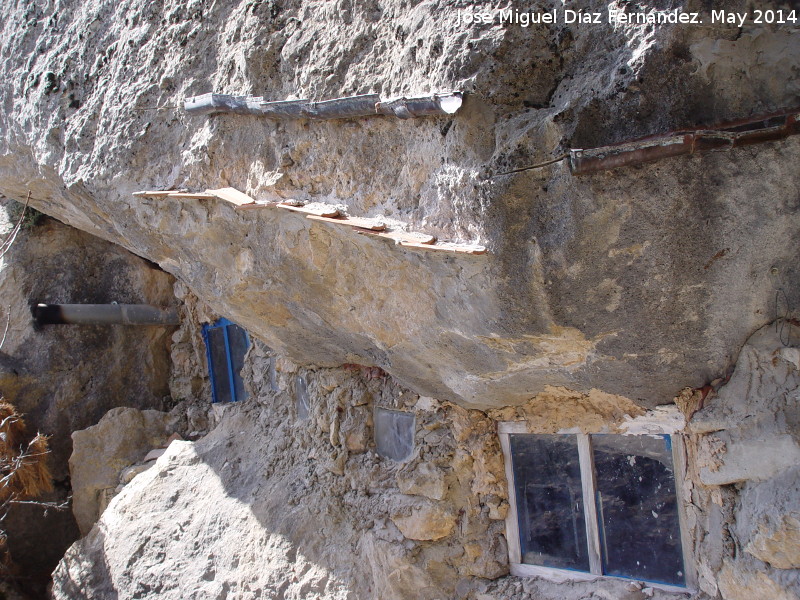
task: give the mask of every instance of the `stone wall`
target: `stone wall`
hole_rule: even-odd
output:
[[[153,468],[136,477],[111,504],[89,536],[72,547],[55,573],[55,598],[102,597],[112,589],[146,598],[216,597],[224,592],[232,597],[375,598],[472,598],[479,600],[509,598],[670,598],[676,595],[618,579],[563,583],[509,576],[504,520],[508,509],[505,475],[496,422],[522,420],[532,432],[550,433],[577,428],[585,432],[644,431],[655,421],[683,433],[689,455],[684,491],[691,548],[697,565],[699,588],[691,597],[736,600],[766,588],[777,598],[798,597],[796,465],[754,455],[750,440],[758,440],[762,452],[787,456],[797,430],[792,418],[798,383],[797,348],[783,348],[772,329],[764,329],[749,342],[740,357],[733,377],[698,411],[699,391],[681,401],[689,420],[673,405],[647,413],[624,398],[552,388],[524,405],[484,413],[413,393],[382,373],[370,368],[325,369],[300,367],[256,341],[248,355],[243,375],[251,397],[243,403],[215,406],[214,430],[195,443],[174,442]],[[414,453],[400,463],[377,454],[372,420],[377,407],[401,411],[415,416]],[[725,446],[716,441],[724,432],[735,438]],[[740,474],[721,482],[725,468]]]
[[[504,533],[507,504],[503,463],[493,421],[484,413],[418,395],[371,369],[308,369],[276,356],[258,341],[249,353],[244,376],[251,398],[243,403],[215,407],[223,413],[214,431],[194,444],[174,442],[155,467],[136,477],[110,505],[88,537],[74,545],[55,574],[55,597],[103,597],[110,589],[156,598],[211,597],[223,590],[235,597],[372,598],[408,598],[409,590],[418,598],[469,597],[488,580],[504,576],[508,569]],[[409,459],[398,463],[376,454],[372,423],[375,408],[387,408],[415,415],[415,447]],[[302,385],[308,398],[308,413],[298,413],[298,391]],[[157,569],[152,568],[157,553],[167,557]],[[151,510],[159,511],[158,519],[150,519]],[[199,548],[207,559],[197,560]],[[92,565],[107,565],[100,572]]]

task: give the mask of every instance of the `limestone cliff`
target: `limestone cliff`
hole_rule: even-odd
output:
[[[560,23],[552,25],[468,24],[458,18],[459,3],[357,2],[92,1],[7,4],[2,8],[0,150],[0,192],[19,199],[30,187],[37,208],[156,262],[188,285],[211,305],[301,364],[376,364],[416,391],[473,406],[491,407],[522,402],[547,385],[602,389],[650,405],[668,401],[684,386],[700,386],[726,371],[747,336],[774,317],[774,292],[782,288],[792,306],[800,302],[795,282],[798,262],[798,139],[579,177],[572,176],[563,164],[489,180],[482,177],[552,157],[569,148],[593,147],[682,127],[705,126],[797,104],[800,55],[796,25],[714,24],[706,11],[703,24],[681,26]],[[466,91],[465,106],[452,118],[276,122],[249,116],[188,117],[181,108],[183,97],[212,91],[289,98],[324,99],[357,93],[416,94],[453,89]],[[444,238],[480,242],[490,249],[485,257],[452,257],[404,249],[269,209],[239,213],[219,202],[134,199],[132,191],[156,188],[203,189],[231,185],[262,199],[276,194],[339,204],[355,215],[388,217]],[[643,2],[642,10],[674,8],[702,12],[706,4],[693,0],[671,6]],[[623,5],[578,1],[573,8],[604,13]]]

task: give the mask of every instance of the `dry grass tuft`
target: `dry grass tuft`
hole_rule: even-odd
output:
[[[15,494],[21,499],[28,499],[36,497],[53,490],[52,477],[45,458],[49,452],[47,437],[39,434],[29,443],[26,449],[14,459],[14,468],[7,484],[10,493]]]
[[[25,425],[23,420],[17,412],[14,406],[0,399],[0,457],[4,458],[12,456],[19,447],[24,437],[25,431]]]
[[[0,502],[12,499],[31,499],[53,490],[52,478],[47,462],[48,449],[47,436],[37,434],[28,444],[24,443],[25,429],[24,421],[12,405],[4,401],[0,401]]]

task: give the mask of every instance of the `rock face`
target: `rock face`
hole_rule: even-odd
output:
[[[70,433],[94,424],[110,409],[120,405],[146,409],[160,406],[164,396],[169,394],[169,328],[149,327],[46,325],[35,331],[29,307],[31,303],[143,303],[164,306],[175,305],[172,277],[119,247],[48,218],[40,224],[20,234],[4,259],[0,282],[3,305],[11,308],[8,334],[3,350],[0,379],[5,395],[24,413],[32,428],[53,436],[51,443],[55,478],[62,479],[68,475],[67,461],[72,451]]]
[[[439,500],[443,499],[447,491],[447,485],[444,471],[426,464],[421,464],[412,473],[399,473],[397,479],[398,486],[401,492],[406,494],[419,495],[435,500]]]
[[[444,409],[416,411],[419,425],[414,457],[406,464],[380,458],[373,449],[348,450],[343,442],[351,435],[355,414],[369,414],[375,405],[413,411],[414,393],[402,394],[411,404],[396,400],[399,387],[381,380],[365,381],[341,370],[308,372],[281,360],[276,373],[277,392],[264,377],[258,385],[248,376],[252,400],[225,408],[218,428],[197,443],[173,442],[154,467],[134,478],[111,502],[96,527],[70,550],[54,576],[54,595],[58,598],[103,598],[116,593],[155,598],[267,597],[330,598],[406,598],[409,589],[419,590],[423,598],[441,597],[457,580],[466,556],[457,544],[489,534],[492,544],[483,544],[472,568],[504,572],[502,546],[496,546],[503,523],[490,520],[478,504],[466,506],[463,486],[469,487],[475,476],[468,463],[461,461],[454,491],[440,502],[401,493],[395,482],[399,470],[417,470],[429,464],[455,480],[456,469],[449,465],[454,452],[466,453],[441,426],[447,417]],[[311,403],[308,418],[298,419],[293,398],[298,377],[306,379]],[[404,535],[394,524],[391,516],[403,512],[420,518]],[[269,359],[258,346],[251,355],[252,367],[262,373],[268,371]],[[470,519],[463,532],[455,533],[457,507],[466,507]],[[440,435],[430,443],[422,441],[429,428]],[[203,560],[197,560],[197,548],[202,548]]]
[[[800,398],[800,373],[791,353],[784,352],[772,326],[763,329],[749,341],[739,357],[736,369],[730,381],[709,406],[695,415],[692,424],[692,431],[709,435],[708,439],[718,450],[699,473],[705,485],[724,485],[749,481],[765,481],[800,463],[800,443],[797,439],[797,423],[794,408]]]
[[[70,469],[73,493],[72,510],[83,537],[88,533],[107,504],[106,498],[112,496],[120,480],[120,475],[123,469],[145,459],[150,451],[163,445],[176,428],[176,418],[167,413],[151,410],[142,411],[131,408],[116,408],[108,412],[97,425],[72,433],[73,452],[70,458]]]
[[[45,217],[32,227],[23,229],[0,263],[0,329],[7,332],[0,356],[0,386],[3,395],[23,413],[31,431],[38,431],[51,436],[49,463],[57,485],[53,496],[41,499],[62,502],[70,496],[68,460],[72,451],[71,432],[96,424],[107,410],[119,406],[161,409],[163,398],[169,394],[169,329],[57,325],[47,325],[35,330],[29,307],[31,303],[108,303],[112,302],[149,303],[168,307],[173,302],[173,277],[120,247]],[[3,522],[12,556],[20,568],[24,584],[43,589],[51,572],[66,549],[80,534],[70,510],[56,511],[29,505],[14,506]],[[3,238],[12,225],[4,207],[0,211],[0,228]]]
[[[463,24],[454,8],[395,1],[334,5],[324,2],[147,3],[73,0],[56,5],[4,5],[0,49],[0,192],[20,199],[31,187],[36,208],[149,258],[183,281],[212,306],[299,363],[333,366],[345,363],[377,365],[417,392],[479,408],[524,402],[547,385],[623,395],[647,406],[668,401],[684,386],[700,386],[724,372],[748,336],[771,319],[776,289],[782,287],[791,306],[800,303],[797,281],[799,214],[797,210],[798,139],[582,177],[571,176],[564,164],[488,180],[481,177],[552,157],[567,149],[601,145],[681,127],[701,126],[785,107],[797,101],[798,38],[794,26],[723,26],[704,14],[704,24],[684,27],[565,24],[535,27]],[[270,121],[247,116],[189,117],[179,108],[184,96],[210,92],[322,99],[357,93],[418,94],[453,89],[467,91],[466,103],[454,118],[349,120],[336,122]],[[380,216],[449,239],[481,242],[490,249],[484,257],[447,256],[399,247],[275,209],[239,212],[221,201],[134,199],[135,190],[177,187],[203,189],[231,185],[262,199],[289,197],[338,203],[355,215]],[[608,12],[606,3],[580,1],[572,8]]]
[[[796,598],[800,593],[797,575],[799,566],[798,541],[800,517],[800,468],[796,459],[798,426],[796,408],[800,399],[800,371],[794,359],[796,348],[785,348],[774,325],[758,331],[743,349],[731,379],[706,406],[691,419],[689,429],[696,434],[693,467],[697,471],[693,496],[703,541],[695,551],[701,573],[719,572],[718,578],[701,578],[701,588],[712,596],[718,589],[725,598],[736,599],[762,595],[778,598]],[[797,327],[788,332],[796,340]],[[733,547],[744,549],[733,555]]]

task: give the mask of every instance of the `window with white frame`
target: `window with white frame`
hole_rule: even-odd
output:
[[[683,469],[682,441],[679,436],[666,435],[564,434],[528,434],[523,423],[501,423],[499,431],[505,457],[509,491],[510,509],[506,524],[512,574],[538,575],[561,579],[609,576],[646,581],[660,586],[685,588],[694,582],[686,567],[690,562],[682,535],[683,517],[679,489],[682,473],[676,477],[676,467]]]

